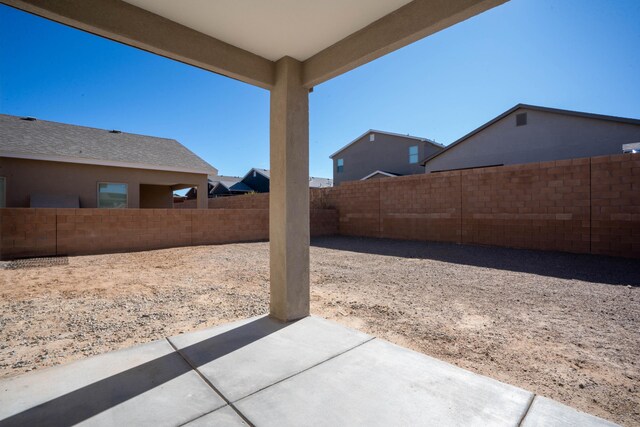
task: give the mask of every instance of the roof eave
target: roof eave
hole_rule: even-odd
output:
[[[217,169],[213,168],[208,170],[202,169],[191,169],[187,168],[162,165],[155,165],[139,163],[135,163],[84,158],[73,157],[53,155],[47,155],[27,153],[4,152],[0,151],[0,157],[4,157],[31,160],[58,162],[63,163],[83,164],[101,166],[115,167],[135,169],[154,170],[185,173],[210,175],[212,172],[217,173]]]

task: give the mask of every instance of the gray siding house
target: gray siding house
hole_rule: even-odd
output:
[[[403,135],[375,130],[369,130],[330,156],[333,161],[333,183],[338,186],[341,182],[368,179],[375,177],[419,174],[425,172],[419,160],[430,156],[442,150],[444,146],[428,139],[407,135]]]
[[[519,104],[449,145],[446,149],[427,158],[422,162],[426,173],[460,169],[550,161],[606,155],[619,154],[623,153],[623,144],[640,142],[640,120],[548,108],[523,104]]]

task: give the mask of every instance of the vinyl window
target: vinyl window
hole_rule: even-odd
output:
[[[337,173],[342,173],[344,169],[344,159],[338,159],[337,162]]]
[[[409,163],[412,164],[418,163],[418,146],[413,146],[409,147]]]
[[[98,183],[98,208],[128,208],[128,185],[123,183],[114,183],[105,182],[101,183]]]

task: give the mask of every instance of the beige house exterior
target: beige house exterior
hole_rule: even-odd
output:
[[[173,191],[196,186],[207,189],[207,175],[217,174],[217,170],[174,140],[85,127],[0,114],[0,176],[3,184],[0,188],[0,197],[4,207],[24,207],[133,208],[173,208]],[[207,208],[206,191],[198,202],[198,207]]]
[[[640,120],[555,109],[523,104],[519,104],[451,144],[446,149],[427,158],[422,162],[426,173],[450,170],[540,162],[618,154],[623,154],[623,144],[640,142]]]

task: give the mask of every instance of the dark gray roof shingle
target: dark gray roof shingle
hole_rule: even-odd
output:
[[[115,133],[111,131],[42,120],[25,120],[19,117],[0,114],[0,155],[26,156],[30,158],[49,157],[64,161],[84,163],[111,164],[118,166],[165,170],[178,170],[187,172],[217,174],[216,169],[182,145],[177,140],[120,132]]]

